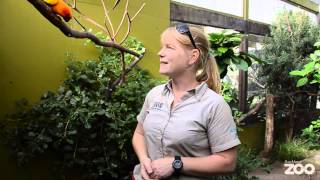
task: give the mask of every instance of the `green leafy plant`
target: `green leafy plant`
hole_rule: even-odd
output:
[[[233,114],[234,119],[238,119],[242,114],[243,113],[239,111],[238,106],[238,102],[236,90],[230,82],[226,81],[222,81],[221,95],[222,95],[224,99],[229,105],[232,111],[232,116]],[[238,130],[241,131],[243,130],[238,126]]]
[[[210,33],[208,39],[209,40],[211,44],[210,51],[215,58],[216,58],[220,73],[221,78],[222,78],[227,74],[228,68],[231,65],[235,65],[238,69],[245,70],[245,72],[252,63],[252,60],[260,61],[258,58],[253,55],[246,53],[242,52],[238,53],[235,52],[235,49],[238,48],[241,42],[242,35],[241,34],[231,30],[224,30],[220,33]]]
[[[305,64],[301,70],[295,70],[288,73],[292,76],[300,77],[301,78],[297,81],[296,86],[299,87],[305,86],[309,83],[310,84],[320,85],[320,40],[313,45],[317,48],[316,49],[313,54],[312,52],[308,58],[309,62]],[[307,140],[313,148],[319,148],[320,136],[320,119],[311,122],[309,126],[302,130],[301,138]]]
[[[320,119],[319,119],[312,121],[310,125],[304,129],[302,131],[301,138],[307,140],[307,141],[312,147],[313,148],[320,148]]]
[[[290,139],[283,143],[280,143],[276,144],[277,154],[279,159],[284,160],[301,160],[306,158],[309,154],[309,145],[306,141],[299,138],[292,138],[294,139]]]
[[[296,86],[299,87],[306,85],[307,83],[314,84],[320,84],[320,41],[317,41],[314,46],[317,48],[314,53],[311,53],[308,59],[310,61],[306,64],[305,64],[301,70],[294,70],[289,73],[292,76],[297,76],[301,78],[297,81]]]
[[[231,83],[227,81],[222,81],[221,95],[225,98],[224,99],[228,104],[237,105],[238,101],[237,100],[237,96],[236,91],[232,84],[233,83]]]
[[[136,116],[139,112],[144,100],[146,93],[159,82],[152,79],[147,72],[137,68],[133,68],[131,72],[125,76],[125,81],[114,90],[111,97],[106,96],[109,84],[119,77],[122,71],[120,63],[121,55],[119,52],[113,49],[102,48],[100,56],[98,60],[79,61],[70,61],[67,65],[67,74],[63,84],[56,92],[48,92],[43,95],[38,103],[30,107],[25,101],[21,101],[16,113],[7,120],[3,129],[6,133],[4,136],[7,144],[10,145],[18,160],[19,164],[24,164],[43,153],[50,151],[58,155],[55,159],[57,165],[56,167],[62,174],[70,168],[81,168],[81,174],[90,179],[102,178],[107,179],[128,179],[133,168],[137,161],[131,145],[131,138],[136,125]],[[144,51],[142,44],[133,38],[129,38],[125,45],[131,49],[138,51]],[[129,55],[125,55],[125,61],[127,65],[135,59]]]

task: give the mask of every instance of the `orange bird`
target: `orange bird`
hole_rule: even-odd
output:
[[[55,13],[59,15],[67,22],[72,18],[72,15],[71,8],[67,5],[68,4],[63,1],[65,0],[44,0],[44,2],[51,6],[54,13]]]

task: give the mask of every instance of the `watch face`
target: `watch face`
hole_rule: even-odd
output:
[[[173,165],[175,169],[179,169],[182,168],[182,164],[183,165],[181,160],[174,160]]]

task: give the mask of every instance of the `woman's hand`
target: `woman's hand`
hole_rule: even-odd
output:
[[[140,162],[141,166],[140,168],[141,170],[141,176],[142,176],[144,180],[149,180],[151,179],[150,175],[154,173],[153,172],[151,165],[151,159],[149,158],[145,158]]]
[[[160,179],[168,177],[172,175],[174,171],[172,167],[172,163],[174,159],[173,157],[165,157],[167,158],[163,158],[155,160],[152,161],[151,165],[153,172],[150,176],[151,178],[155,178]]]

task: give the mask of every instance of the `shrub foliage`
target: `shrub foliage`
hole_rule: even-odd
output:
[[[67,63],[67,75],[62,86],[55,92],[48,92],[43,95],[38,103],[29,108],[26,101],[19,101],[17,112],[6,121],[2,132],[5,132],[6,141],[12,148],[18,160],[19,164],[23,164],[29,161],[34,157],[49,150],[54,152],[58,155],[56,159],[57,169],[64,173],[69,168],[80,168],[83,175],[91,179],[101,177],[108,179],[127,179],[132,168],[137,162],[131,144],[132,135],[136,125],[136,116],[141,109],[146,93],[158,83],[150,77],[146,71],[135,68],[127,75],[124,83],[116,88],[111,97],[106,96],[107,87],[121,74],[120,53],[113,49],[101,49],[101,54],[98,60],[78,61],[73,60]],[[141,43],[136,40],[131,38],[126,42],[126,46],[138,52],[143,52],[144,48]],[[133,57],[129,55],[125,55],[126,65],[133,61]]]

